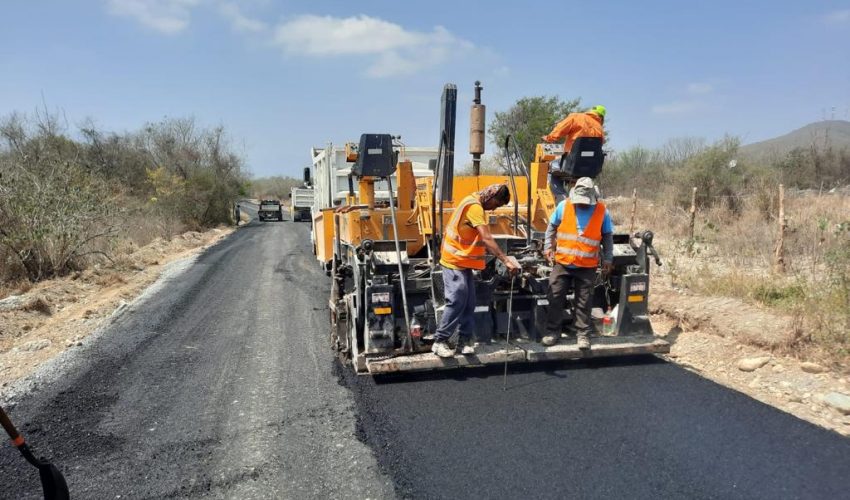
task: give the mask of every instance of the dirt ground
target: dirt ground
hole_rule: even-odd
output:
[[[199,252],[230,233],[234,229],[222,227],[203,232],[187,232],[168,241],[157,239],[142,248],[128,248],[125,253],[115,258],[116,263],[104,266],[99,265],[66,277],[38,283],[24,293],[13,294],[0,299],[0,400],[8,384],[30,374],[42,364],[64,351],[82,345],[83,340],[156,280],[166,264]]]

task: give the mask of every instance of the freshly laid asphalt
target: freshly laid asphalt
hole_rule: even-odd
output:
[[[133,305],[71,357],[72,361],[45,371],[32,391],[15,396],[9,410],[39,454],[49,457],[66,474],[73,498],[571,498],[848,498],[850,490],[850,441],[652,357],[512,367],[504,391],[501,367],[380,378],[357,377],[335,362],[328,345],[327,279],[311,255],[308,223],[254,222],[203,253],[189,269],[171,273],[158,289]],[[0,498],[39,498],[38,475],[8,445],[0,448]]]

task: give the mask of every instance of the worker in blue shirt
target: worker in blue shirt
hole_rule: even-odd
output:
[[[613,267],[613,235],[614,227],[609,213],[603,202],[599,198],[592,179],[588,177],[578,179],[568,198],[559,203],[549,221],[544,240],[544,256],[553,266],[549,283],[549,307],[547,316],[546,333],[542,340],[543,345],[552,346],[561,338],[561,327],[567,292],[572,284],[575,298],[575,324],[578,348],[590,349],[590,335],[593,331],[591,316],[593,291],[600,262],[599,255],[602,248],[602,269],[604,274],[610,273]]]

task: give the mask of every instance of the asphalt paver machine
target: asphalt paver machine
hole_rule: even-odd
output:
[[[399,139],[389,134],[363,134],[359,142],[346,145],[346,158],[352,165],[347,198],[340,206],[323,210],[324,230],[314,235],[315,243],[333,254],[329,272],[333,281],[330,300],[331,343],[341,360],[363,375],[458,368],[498,363],[527,363],[555,360],[669,352],[669,343],[654,336],[648,313],[650,261],[657,258],[649,231],[614,235],[614,270],[608,277],[599,272],[594,297],[594,311],[614,311],[614,331],[593,339],[592,349],[581,351],[569,337],[549,348],[539,343],[544,333],[550,265],[542,255],[544,231],[556,204],[548,187],[549,162],[563,153],[556,144],[538,144],[533,161],[526,167],[510,137],[505,143],[505,175],[478,175],[478,163],[484,151],[484,108],[480,98],[481,88],[477,81],[472,109],[470,146],[473,162],[473,175],[454,175],[454,156],[457,86],[446,84],[441,99],[439,154],[429,175],[416,176]],[[494,183],[507,183],[511,192],[511,203],[488,213],[490,231],[503,250],[521,263],[522,274],[512,279],[502,264],[490,256],[484,271],[475,271],[476,296],[475,321],[476,354],[445,359],[431,354],[430,349],[444,302],[439,252],[443,231],[457,204],[467,195]],[[574,317],[571,297],[564,318],[564,333],[570,334]],[[390,193],[389,200],[375,201],[376,184]],[[562,160],[575,162],[570,151]],[[595,172],[601,171],[601,156]]]

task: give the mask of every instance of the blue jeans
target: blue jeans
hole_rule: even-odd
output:
[[[443,267],[443,277],[445,301],[445,306],[439,326],[435,334],[435,342],[446,342],[457,329],[460,339],[468,339],[472,337],[475,325],[474,316],[476,303],[475,288],[473,280],[473,271],[469,269],[455,270]]]

